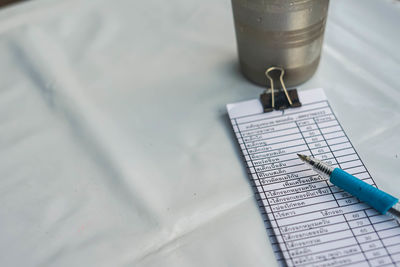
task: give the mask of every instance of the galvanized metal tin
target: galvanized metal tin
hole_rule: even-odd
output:
[[[328,8],[330,0],[232,0],[232,4],[240,65],[243,73],[248,79],[260,85],[267,85],[267,80],[264,73],[266,69],[272,66],[279,66],[285,68],[285,82],[287,86],[295,86],[308,80],[315,72],[319,63]]]

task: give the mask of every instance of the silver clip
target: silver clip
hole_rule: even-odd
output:
[[[268,68],[265,72],[266,77],[270,80],[271,90],[271,106],[273,110],[275,107],[275,100],[274,87],[274,83],[273,79],[269,74],[271,71],[278,70],[281,72],[280,75],[280,82],[285,94],[290,106],[294,105],[293,104],[291,99],[289,96],[288,92],[284,83],[283,78],[285,72],[283,68],[281,67],[275,66],[271,66],[273,67]],[[264,92],[267,93],[267,90]]]

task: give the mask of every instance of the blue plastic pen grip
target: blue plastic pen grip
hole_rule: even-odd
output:
[[[338,168],[335,168],[330,177],[330,182],[335,185],[344,190],[356,197],[362,201],[368,204],[377,210],[382,214],[384,214],[392,207],[398,202],[398,199],[353,176],[342,170]]]

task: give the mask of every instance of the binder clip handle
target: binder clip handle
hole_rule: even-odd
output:
[[[260,95],[260,99],[264,109],[264,112],[269,112],[273,110],[281,110],[285,109],[289,107],[297,107],[301,106],[296,89],[287,90],[286,86],[283,80],[283,75],[284,77],[285,72],[284,68],[277,66],[273,66],[268,68],[265,72],[266,77],[269,79],[271,88],[266,89],[264,93]],[[280,90],[275,91],[274,85],[274,81],[273,77],[271,77],[270,73],[277,70],[280,71],[279,79],[283,92]]]
[[[265,72],[266,77],[270,80],[271,89],[272,99],[272,106],[273,108],[275,103],[274,98],[274,81],[272,77],[270,76],[270,72],[275,70],[279,70],[280,72],[280,74],[279,79],[282,87],[290,105],[291,107],[292,103],[292,102],[289,96],[285,85],[283,79],[283,77],[285,73],[284,69],[281,67],[275,66],[271,66],[273,67],[268,68]]]

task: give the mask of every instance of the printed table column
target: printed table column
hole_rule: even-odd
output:
[[[349,140],[333,115],[329,115],[314,119],[319,131],[322,135],[334,157],[331,161],[336,166],[346,171],[371,184],[374,184],[363,164],[354,150]],[[344,215],[361,249],[365,258],[368,262],[370,266],[380,266],[384,264],[388,264],[393,263],[391,259],[388,255],[388,252],[378,237],[375,229],[365,211],[360,211]],[[357,198],[353,197],[348,193],[341,190],[336,187],[332,187],[335,198],[340,206],[344,206],[355,205],[360,202]],[[335,152],[342,153],[339,158]]]
[[[264,120],[259,122],[264,126],[253,128],[244,126],[235,128],[243,141],[240,145],[244,153],[251,174],[254,180],[255,184],[267,213],[272,215],[270,222],[276,234],[276,242],[280,244],[281,250],[286,259],[288,264],[291,265],[290,256],[287,251],[287,247],[283,241],[272,210],[276,207],[272,207],[268,199],[270,193],[267,185],[276,183],[275,178],[283,174],[297,175],[289,172],[291,168],[295,171],[295,166],[301,164],[297,161],[296,154],[291,154],[298,149],[301,151],[305,149],[304,141],[298,131],[296,124],[291,122],[287,123],[281,123],[277,124],[272,120]],[[275,136],[279,133],[279,137]]]
[[[275,197],[271,196],[270,203],[277,202],[282,202],[286,199],[285,206],[290,205],[291,209],[287,213],[276,210],[276,220],[281,229],[283,239],[286,243],[293,262],[295,266],[311,264],[317,266],[323,262],[337,265],[341,262],[357,262],[364,259],[359,246],[343,215],[341,214],[327,218],[324,211],[328,209],[337,208],[338,204],[331,193],[328,184],[324,181],[319,180],[315,174],[311,172],[313,176],[309,185],[299,185],[295,188],[294,193],[289,196]],[[327,160],[334,158],[317,127],[313,119],[298,120],[296,123],[308,149],[307,154],[313,154],[317,152]],[[284,190],[275,190],[274,194],[280,194],[280,192],[288,192],[288,189]],[[331,251],[336,248],[335,252]],[[307,218],[305,222],[301,222]],[[292,223],[297,221],[300,223]]]

